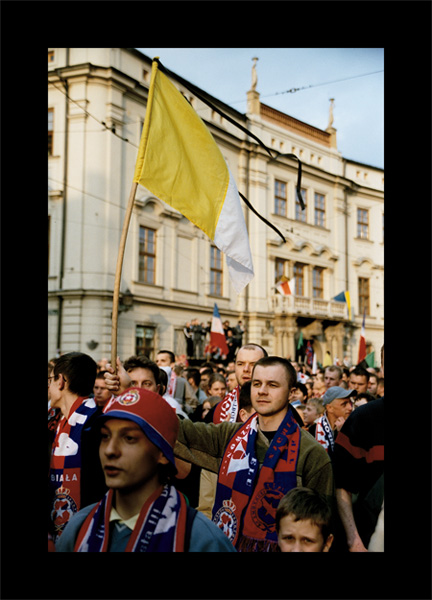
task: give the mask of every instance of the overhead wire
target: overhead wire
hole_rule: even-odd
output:
[[[279,95],[290,93],[294,93],[305,90],[326,85],[332,84],[372,75],[384,72],[383,68],[382,70],[377,71],[343,78],[335,80],[299,87],[294,87],[280,92],[276,92],[269,94],[260,94],[260,98],[267,98]],[[238,104],[245,101],[243,98],[242,100],[231,101],[225,102],[229,105]]]

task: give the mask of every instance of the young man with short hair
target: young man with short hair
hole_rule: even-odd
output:
[[[369,372],[362,367],[358,366],[350,372],[348,385],[349,389],[353,389],[357,391],[357,393],[366,392],[368,391]]]
[[[99,407],[103,408],[110,398],[112,394],[110,390],[107,388],[104,376],[105,371],[99,371],[96,376],[95,383],[93,389],[94,398],[96,403]]]
[[[299,426],[289,401],[291,387],[296,384],[296,372],[289,361],[280,357],[266,357],[257,361],[253,368],[251,388],[251,403],[256,412],[244,423],[223,422],[217,425],[182,421],[174,455],[218,474],[218,484],[212,519],[223,531],[239,551],[277,551],[277,534],[275,526],[276,508],[281,498],[291,489],[300,485],[312,488],[331,499],[333,495],[333,479],[330,459],[324,449],[305,431]]]
[[[160,395],[142,388],[131,388],[123,394],[112,398],[105,408],[99,422],[101,437],[99,455],[109,490],[100,501],[78,512],[69,523],[56,547],[57,552],[230,552],[234,549],[216,526],[187,506],[184,496],[169,482],[176,472],[173,450],[178,431],[179,423],[174,410]]]
[[[99,498],[106,490],[105,483],[99,460],[97,447],[98,441],[91,431],[90,426],[92,422],[101,412],[94,399],[90,397],[93,391],[97,368],[96,362],[88,355],[78,352],[72,352],[63,355],[56,360],[49,378],[49,395],[52,409],[60,409],[60,418],[54,417],[53,427],[48,422],[48,438],[50,453],[48,503],[50,532],[55,540],[62,534],[66,525],[75,512]]]
[[[253,367],[258,360],[267,356],[266,350],[257,344],[247,344],[240,348],[237,353],[235,360],[235,374],[237,382],[237,386],[230,392],[223,399],[215,408],[212,417],[215,424],[226,421],[235,422],[239,422],[239,395],[241,387],[245,382],[251,380]]]
[[[342,370],[339,366],[335,365],[330,365],[325,368],[324,377],[324,381],[327,389],[333,386],[340,386],[342,379]]]

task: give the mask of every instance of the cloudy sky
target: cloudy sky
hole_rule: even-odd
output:
[[[137,48],[150,58],[157,56],[166,67],[242,113],[246,113],[246,94],[251,86],[252,57],[257,57],[258,90],[262,102],[287,114],[323,130],[328,126],[330,98],[334,98],[334,126],[337,130],[338,149],[344,157],[379,168],[384,168],[384,48]],[[291,93],[292,88],[306,88]]]

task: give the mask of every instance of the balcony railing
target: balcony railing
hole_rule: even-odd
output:
[[[342,302],[290,295],[286,296],[276,293],[271,298],[272,311],[276,314],[284,313],[294,315],[308,315],[320,317],[325,317],[333,319],[347,319],[347,305]]]

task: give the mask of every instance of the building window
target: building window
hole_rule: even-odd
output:
[[[323,268],[319,267],[314,267],[312,272],[313,286],[313,298],[323,298]]]
[[[279,258],[275,258],[275,283],[279,281],[284,276],[288,276],[287,272],[288,262],[287,260]]]
[[[154,353],[155,343],[155,329],[156,328],[142,325],[136,325],[135,351],[135,355],[144,355],[153,360]]]
[[[275,180],[275,214],[286,217],[287,213],[287,184],[281,181]]]
[[[306,191],[305,189],[301,189],[301,193],[303,201],[305,205],[305,209],[303,211],[297,197],[297,193],[296,195],[295,210],[295,216],[296,220],[303,222],[306,222],[307,204],[307,200]]]
[[[156,231],[145,227],[140,226],[139,231],[139,269],[138,278],[139,282],[150,284],[155,284],[155,266],[156,254],[155,243]]]
[[[368,210],[364,209],[359,209],[358,207],[357,212],[357,237],[363,239],[368,239],[369,230],[368,221]]]
[[[314,224],[318,226],[325,227],[325,197],[321,194],[315,193],[314,221]]]
[[[210,246],[211,254],[210,277],[210,295],[221,296],[223,291],[222,284],[223,271],[222,258],[222,254],[220,250],[214,246]]]
[[[295,263],[294,266],[295,288],[295,296],[304,296],[304,281],[305,265],[300,263]]]
[[[359,311],[362,316],[364,313],[369,316],[370,310],[369,283],[369,279],[360,277],[358,279],[359,301]]]
[[[52,155],[53,153],[53,122],[54,110],[52,109],[48,109],[48,155]]]

